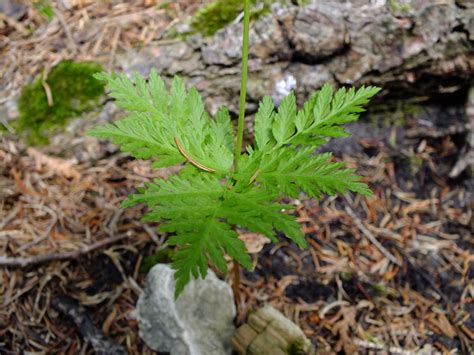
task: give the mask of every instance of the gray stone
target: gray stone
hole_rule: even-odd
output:
[[[212,355],[231,354],[230,340],[235,330],[233,322],[236,314],[232,291],[229,285],[223,281],[219,280],[210,269],[206,279],[191,280],[175,303],[174,296],[175,289],[174,272],[169,265],[158,264],[150,270],[147,279],[147,285],[137,304],[137,312],[140,335],[149,347],[157,351],[169,352],[173,355]]]
[[[347,41],[347,30],[344,23],[342,7],[335,5],[330,5],[322,4],[318,2],[307,7],[305,11],[298,12],[290,29],[290,39],[293,44],[295,51],[307,61],[314,61],[328,57],[343,49]]]
[[[0,13],[2,13],[6,16],[12,18],[16,20],[20,19],[25,14],[27,10],[27,6],[16,0],[0,0]]]

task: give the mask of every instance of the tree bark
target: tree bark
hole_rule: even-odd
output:
[[[370,83],[384,87],[386,93],[396,95],[435,95],[465,90],[472,82],[474,63],[473,49],[474,33],[474,8],[471,2],[459,0],[416,0],[414,5],[396,5],[404,1],[333,0],[329,1],[314,1],[309,5],[274,9],[271,14],[253,23],[250,35],[250,50],[249,111],[254,111],[259,100],[266,94],[271,94],[276,101],[280,100],[288,90],[295,89],[301,101],[327,81],[338,86],[348,84],[360,85]],[[136,59],[137,64],[144,55],[165,76],[183,75],[209,99],[210,111],[215,112],[221,104],[230,104],[230,109],[237,113],[240,67],[240,56],[242,23],[234,23],[218,32],[215,36],[205,39],[198,35],[191,36],[185,41],[164,42],[153,48],[149,48]]]

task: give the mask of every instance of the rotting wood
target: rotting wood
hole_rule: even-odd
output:
[[[233,347],[239,354],[246,355],[270,354],[279,355],[283,355],[295,353],[308,354],[313,354],[314,350],[310,342],[299,327],[274,308],[270,306],[266,306],[249,315],[247,323],[242,325],[236,332],[232,340]]]

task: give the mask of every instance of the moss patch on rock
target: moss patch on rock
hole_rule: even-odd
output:
[[[48,142],[48,135],[56,129],[63,127],[69,119],[77,116],[98,106],[100,97],[103,95],[105,86],[102,82],[94,78],[93,75],[104,70],[100,64],[92,62],[84,62],[62,61],[52,69],[45,80],[43,74],[39,75],[32,83],[23,87],[18,103],[20,116],[15,126],[18,131],[26,133],[30,144],[44,144]],[[47,90],[48,86],[51,93],[52,103],[48,103]]]
[[[169,34],[169,38],[186,38],[187,35],[198,32],[206,36],[211,36],[224,27],[236,19],[239,14],[243,13],[243,0],[216,0],[199,9],[191,20],[190,24],[193,32],[181,36],[174,33]],[[272,4],[277,3],[282,5],[289,4],[300,6],[304,6],[308,4],[310,0],[251,0],[251,20],[255,20],[270,12]]]
[[[388,4],[389,8],[392,12],[405,14],[409,12],[412,8],[412,0],[389,0]]]
[[[207,36],[210,36],[233,21],[243,10],[243,0],[217,0],[200,9],[196,14],[191,21],[191,25],[193,29]],[[252,10],[251,17],[253,20],[269,12],[271,3],[276,2],[276,1],[265,0],[263,1],[252,0]]]

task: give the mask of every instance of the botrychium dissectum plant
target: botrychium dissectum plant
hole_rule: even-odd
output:
[[[333,162],[330,153],[316,154],[315,150],[330,139],[349,135],[342,124],[357,120],[365,104],[380,90],[375,87],[367,87],[333,90],[329,84],[312,94],[301,109],[297,109],[295,95],[291,93],[285,97],[277,109],[269,96],[263,98],[255,115],[254,126],[255,142],[242,152],[246,92],[249,31],[249,0],[244,0],[244,27],[242,57],[242,72],[239,113],[236,138],[228,109],[223,106],[212,119],[206,111],[202,98],[195,88],[187,90],[182,80],[175,76],[169,89],[154,69],[146,80],[137,73],[131,81],[125,74],[98,74],[97,78],[105,81],[117,106],[128,111],[130,115],[118,121],[94,128],[89,134],[109,139],[136,158],[153,160],[155,169],[184,163],[184,169],[167,179],[158,179],[145,185],[123,203],[124,208],[144,202],[150,209],[142,220],[160,222],[160,230],[171,234],[167,244],[177,247],[172,266],[175,270],[176,298],[191,278],[206,277],[209,262],[223,272],[227,269],[225,253],[247,269],[253,265],[244,244],[238,237],[236,226],[262,234],[276,243],[278,231],[304,249],[307,245],[299,224],[290,213],[292,206],[277,203],[283,197],[297,198],[302,191],[310,197],[318,198],[325,194],[331,195],[350,191],[370,196],[371,191],[351,169],[346,169],[344,162]]]

